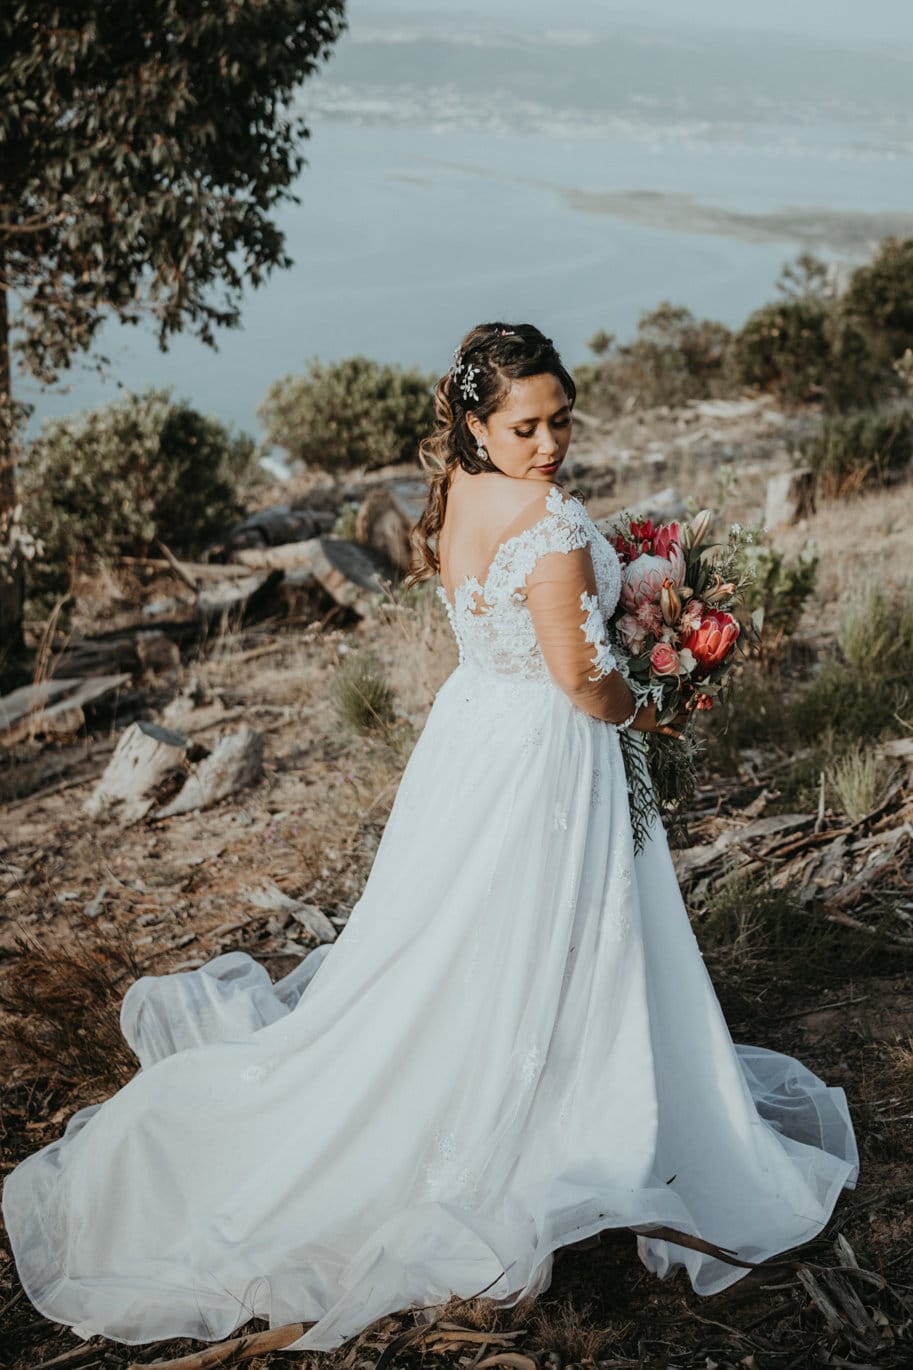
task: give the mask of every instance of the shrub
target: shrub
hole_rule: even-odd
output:
[[[216,420],[202,415],[185,403],[171,401],[170,392],[151,390],[73,418],[48,422],[27,450],[21,477],[29,527],[44,545],[45,557],[34,564],[30,587],[31,595],[65,592],[74,566],[93,567],[125,554],[144,555],[157,535],[182,554],[196,555],[243,513],[241,494],[258,476],[253,439],[245,435],[234,437]]]
[[[853,271],[841,303],[842,314],[857,327],[863,335],[873,356],[887,367],[901,356],[913,341],[913,238],[901,239],[890,236],[881,241],[877,254],[871,263]]]
[[[886,484],[908,468],[913,457],[913,414],[903,407],[877,410],[865,410],[825,418],[820,431],[815,437],[799,442],[799,452],[816,473],[823,493],[836,497],[856,492],[866,486]]]
[[[394,695],[375,659],[368,653],[356,650],[347,655],[334,680],[332,691],[337,711],[342,721],[355,732],[361,734],[378,733],[389,735],[395,721]]]
[[[744,606],[766,641],[771,635],[776,639],[788,636],[795,632],[805,604],[815,590],[819,557],[813,540],[806,540],[795,561],[789,562],[781,551],[762,542],[753,542],[744,549],[744,562],[753,577],[744,590]]]
[[[839,640],[840,659],[829,658],[790,704],[790,713],[800,741],[811,742],[833,726],[845,745],[860,741],[874,741],[897,732],[911,707],[909,664],[913,657],[913,585],[907,585],[894,595],[876,581],[862,587],[846,611]]]
[[[728,360],[729,373],[734,381],[776,394],[781,399],[795,403],[821,398],[824,393],[831,359],[829,328],[830,308],[827,302],[812,296],[803,297],[765,305],[753,312],[733,338]]]
[[[640,315],[635,342],[616,346],[614,335],[601,330],[590,340],[589,347],[604,360],[574,368],[580,406],[613,417],[627,408],[682,404],[691,399],[704,398],[720,393],[726,355],[731,336],[727,326],[712,320],[696,319],[688,309],[663,300],[656,308]]]
[[[285,448],[293,462],[329,470],[344,470],[356,467],[371,469],[417,458],[418,443],[433,426],[434,410],[430,390],[435,377],[357,356],[330,364],[313,361],[304,376],[288,376],[272,384],[258,413],[267,427],[267,441]]]

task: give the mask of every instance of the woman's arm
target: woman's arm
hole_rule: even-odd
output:
[[[594,569],[588,545],[565,552],[550,552],[540,557],[526,579],[525,596],[540,648],[552,678],[577,707],[594,717],[616,724],[630,718],[635,702],[630,688],[618,669],[598,606]],[[649,715],[642,708],[643,721],[636,717],[632,726],[643,726]]]

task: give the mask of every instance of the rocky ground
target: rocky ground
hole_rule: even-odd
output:
[[[49,733],[36,730],[0,745],[0,999],[6,1084],[0,1114],[3,1169],[60,1134],[72,1110],[110,1094],[135,1068],[116,1031],[119,997],[135,974],[190,968],[230,948],[246,949],[279,977],[319,940],[336,936],[364,884],[406,759],[457,652],[442,608],[429,582],[405,594],[394,585],[360,611],[320,597],[270,603],[262,615],[223,614],[136,666],[113,662],[128,681]],[[552,1287],[536,1303],[500,1312],[480,1300],[452,1303],[433,1327],[417,1325],[409,1312],[380,1322],[339,1353],[298,1360],[353,1369],[419,1364],[539,1368],[568,1366],[769,1370],[821,1365],[894,1367],[913,1364],[913,1137],[912,812],[909,754],[897,751],[894,789],[877,810],[852,823],[828,803],[804,808],[778,789],[777,755],[749,741],[733,751],[713,745],[676,865],[735,1041],[756,1042],[794,1054],[848,1094],[862,1150],[862,1176],[818,1241],[756,1271],[721,1295],[699,1300],[682,1274],[660,1284],[638,1263],[632,1233],[605,1233],[589,1247],[558,1252]],[[568,483],[586,489],[594,518],[668,492],[717,507],[723,520],[763,523],[768,479],[791,465],[790,444],[815,424],[815,416],[784,414],[766,400],[630,416],[613,425],[580,421]],[[805,610],[799,635],[827,656],[849,591],[872,572],[897,581],[908,567],[913,505],[909,485],[827,506],[770,534],[791,555],[811,535],[821,556],[816,597]],[[164,726],[187,741],[177,769],[184,780],[222,737],[246,725],[263,736],[258,781],[199,811],[163,816],[177,782],[167,781],[144,818],[125,826],[113,808],[94,818],[85,809],[128,723]],[[97,1338],[84,1345],[40,1318],[22,1296],[7,1247],[0,1255],[0,1319],[12,1370],[52,1365],[125,1367],[200,1352],[187,1342],[130,1349]],[[69,646],[96,629],[126,630],[145,605],[186,591],[173,570],[124,566],[84,587]],[[367,732],[347,726],[333,687],[347,658],[369,655],[392,691],[393,710]],[[312,476],[279,493],[286,502],[340,509],[341,483]],[[252,1364],[288,1365],[288,1358],[254,1346]],[[46,653],[41,679],[55,679],[54,649]],[[785,687],[788,671],[767,677],[771,692]],[[365,477],[356,497],[390,476]]]

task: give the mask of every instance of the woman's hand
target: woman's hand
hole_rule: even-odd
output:
[[[655,731],[665,735],[681,739],[683,730],[688,718],[687,713],[683,708],[670,723],[659,725],[657,721],[656,704],[652,701],[640,707],[630,727],[641,731]]]

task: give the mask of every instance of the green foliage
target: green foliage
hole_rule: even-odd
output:
[[[767,304],[754,311],[733,339],[728,361],[730,375],[736,382],[776,394],[782,400],[797,403],[819,398],[824,393],[831,357],[831,347],[828,327],[830,312],[828,304],[812,296],[803,297]]]
[[[356,526],[359,507],[358,503],[346,500],[331,529],[333,536],[352,541],[356,540]]]
[[[840,646],[846,663],[863,675],[873,672],[882,678],[902,683],[909,678],[913,652],[913,583],[908,583],[893,593],[879,580],[869,580],[857,591],[845,613],[840,636]]]
[[[884,485],[909,467],[913,456],[913,413],[903,407],[877,410],[863,410],[825,418],[819,434],[799,444],[801,455],[816,473],[822,490],[832,496],[851,494],[867,486]]]
[[[792,299],[806,299],[833,300],[835,296],[831,281],[831,272],[827,264],[810,252],[801,250],[794,262],[783,265],[775,287],[786,297]]]
[[[331,363],[312,362],[304,376],[288,376],[273,384],[258,412],[267,427],[267,441],[283,447],[295,463],[330,470],[344,470],[356,467],[371,469],[416,458],[419,442],[433,426],[434,410],[430,390],[434,378],[416,370],[377,363],[362,355]]]
[[[840,657],[827,659],[791,704],[789,712],[798,741],[812,741],[835,728],[844,746],[860,741],[875,741],[898,732],[911,707],[910,663],[913,658],[913,583],[892,594],[884,585],[873,581],[862,588],[851,602],[845,614],[839,641]]]
[[[755,541],[744,548],[744,563],[752,577],[743,590],[744,611],[753,618],[764,639],[788,637],[795,632],[806,603],[815,590],[819,557],[813,541],[807,540],[794,561],[788,561],[781,551],[763,541]]]
[[[388,737],[396,721],[394,694],[384,677],[382,670],[370,653],[355,650],[348,653],[333,682],[332,695],[339,717],[350,729],[359,734],[379,733]]]
[[[607,332],[606,330],[600,329],[589,339],[587,345],[592,352],[597,356],[602,356],[610,349],[615,341],[615,334]]]
[[[143,555],[158,535],[177,553],[197,555],[244,512],[239,494],[258,478],[254,442],[248,435],[232,436],[221,423],[171,399],[169,391],[151,391],[90,411],[76,418],[49,422],[29,447],[21,476],[28,524],[44,546],[44,557],[33,564],[32,593],[42,595],[66,590],[73,565],[93,566],[123,555]]]
[[[808,807],[813,801],[821,772],[858,744],[872,744],[904,732],[913,722],[913,694],[909,665],[913,657],[913,582],[894,593],[875,581],[863,587],[847,608],[838,642],[838,653],[820,660],[812,677],[797,684],[779,671],[763,671],[752,661],[741,670],[734,694],[703,721],[711,763],[726,773],[737,771],[742,752],[763,747],[777,748],[785,756],[776,780],[786,807]]]
[[[887,366],[901,357],[913,341],[913,238],[901,239],[890,235],[881,241],[878,252],[871,263],[857,268],[852,274],[842,301],[843,314],[861,331],[873,356]]]
[[[641,407],[682,404],[688,400],[721,393],[723,388],[724,366],[731,335],[726,326],[713,320],[696,319],[688,309],[663,300],[656,308],[641,315],[634,343],[615,346],[614,335],[599,331],[588,345],[602,360],[575,369],[580,406],[613,416],[634,405]]]
[[[160,342],[189,324],[204,341],[212,342],[212,325],[237,325],[242,286],[259,283],[272,268],[290,264],[272,214],[305,163],[298,147],[310,133],[292,103],[297,92],[346,27],[343,0],[261,0],[255,5],[222,0],[191,6],[175,0],[132,0],[129,6],[98,0],[62,7],[53,0],[13,0],[0,11],[0,203],[0,281],[20,300],[18,349],[34,374],[46,380],[91,342],[106,310],[134,323],[145,313],[156,320]]]

